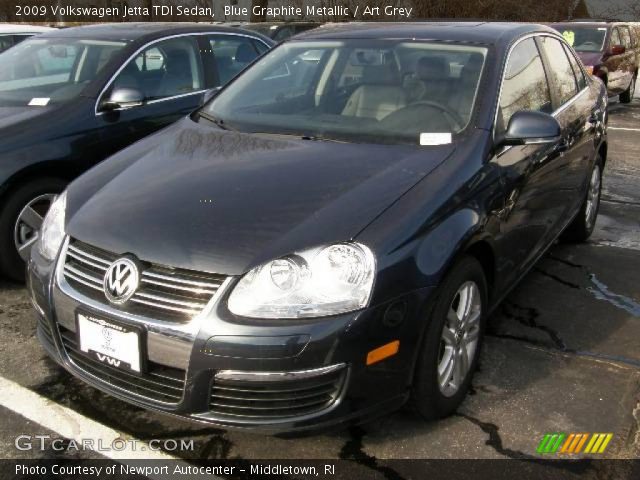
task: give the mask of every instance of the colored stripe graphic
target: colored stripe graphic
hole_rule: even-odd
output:
[[[576,447],[574,453],[578,453],[581,451],[589,436],[589,434],[587,433],[583,433],[580,441]]]
[[[543,437],[536,450],[540,454],[552,454],[556,453],[563,454],[577,454],[581,453],[599,454],[604,453],[613,436],[613,433],[572,433],[568,434],[562,433],[546,433]]]
[[[579,453],[581,450],[589,435],[590,434],[584,433],[571,433],[568,437],[559,453],[566,454]]]
[[[590,440],[585,449],[585,453],[603,453],[608,445],[613,435],[610,433],[595,433]]]
[[[536,451],[541,454],[551,454],[556,452],[562,443],[566,435],[563,433],[553,433],[549,434],[545,434]]]

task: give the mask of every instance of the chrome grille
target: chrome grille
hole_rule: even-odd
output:
[[[184,270],[153,264],[143,263],[139,288],[130,300],[120,308],[130,313],[161,320],[186,321],[201,312],[225,280],[225,276]],[[107,268],[120,256],[72,239],[67,248],[63,272],[69,285],[83,294],[101,303],[108,304],[103,289],[103,281]]]
[[[256,419],[267,419],[297,417],[316,413],[330,407],[337,399],[342,391],[346,374],[346,368],[333,372],[306,379],[286,379],[275,381],[254,381],[232,380],[215,378],[212,387],[209,405],[211,412],[223,417],[240,417]]]
[[[145,374],[137,375],[102,363],[83,354],[78,347],[75,333],[58,324],[64,350],[68,356],[78,368],[106,383],[143,397],[162,402],[176,404],[182,399],[185,382],[185,371],[147,361]]]

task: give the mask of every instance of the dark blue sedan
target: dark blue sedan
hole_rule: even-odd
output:
[[[585,241],[593,230],[598,211],[602,173],[607,159],[607,94],[602,83],[588,75],[570,47],[556,31],[540,25],[479,23],[328,25],[285,42],[254,63],[197,112],[110,158],[76,181],[53,203],[29,265],[31,294],[39,316],[38,337],[49,354],[76,377],[115,396],[141,406],[225,427],[272,431],[304,430],[369,419],[409,403],[423,418],[432,419],[452,414],[465,397],[477,364],[487,316],[557,239]]]

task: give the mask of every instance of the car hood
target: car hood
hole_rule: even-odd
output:
[[[50,112],[55,108],[51,106],[40,107],[32,106],[25,106],[21,107],[0,107],[0,129],[11,126],[34,119]]]
[[[376,217],[453,152],[453,145],[430,147],[351,144],[224,131],[186,119],[128,148],[81,177],[70,186],[67,213],[67,233],[72,237],[118,254],[131,253],[143,260],[182,268],[235,275],[240,274],[261,263],[302,249],[352,239]]]

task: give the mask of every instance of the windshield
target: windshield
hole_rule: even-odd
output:
[[[584,26],[559,26],[557,28],[569,44],[578,52],[599,52],[603,50],[606,36],[607,29],[606,27]]]
[[[0,55],[0,106],[42,106],[67,102],[79,96],[82,91],[96,76],[116,52],[123,48],[127,43],[106,41],[57,38],[46,39],[33,38],[23,42]]]
[[[450,143],[452,136],[465,128],[470,119],[487,50],[482,47],[420,42],[359,40],[335,41],[294,41],[286,43],[270,52],[217,96],[203,110],[204,114],[227,128],[242,131],[294,135],[316,139],[333,139],[349,142],[423,144]]]

